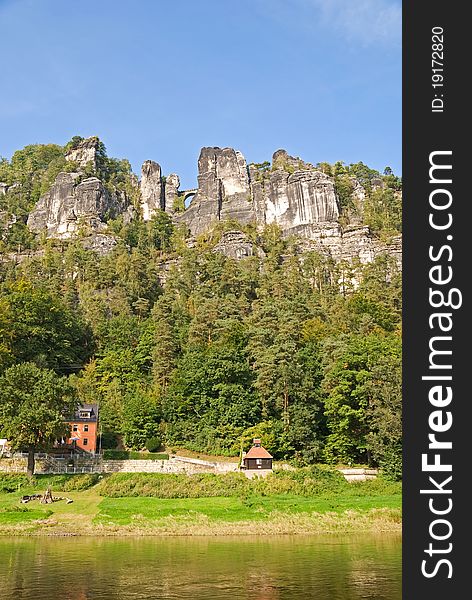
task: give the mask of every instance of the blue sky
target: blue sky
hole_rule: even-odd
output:
[[[195,186],[198,154],[202,146],[230,146],[241,150],[249,162],[267,161],[279,147],[310,162],[327,161],[363,162],[382,171],[386,164],[401,173],[401,0],[0,0],[2,74],[0,88],[0,156],[11,157],[13,151],[30,143],[65,143],[74,135],[100,135],[112,157],[129,158],[136,173],[146,158],[161,163],[164,173],[179,173],[183,189]]]

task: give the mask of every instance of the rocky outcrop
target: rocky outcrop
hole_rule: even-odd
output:
[[[77,163],[77,166],[82,169],[91,164],[94,170],[97,168],[97,154],[100,142],[99,138],[94,136],[83,140],[79,142],[65,154],[66,161]]]
[[[143,219],[146,221],[150,220],[157,211],[162,210],[173,215],[179,195],[180,179],[175,173],[163,178],[160,165],[154,161],[148,160],[143,163],[142,168],[140,184],[139,184],[141,200],[141,210]]]
[[[48,237],[60,238],[65,239],[77,234],[81,228],[99,231],[105,228],[107,218],[114,218],[125,210],[127,203],[126,198],[110,193],[98,178],[92,177],[81,180],[80,173],[59,173],[51,189],[41,197],[35,208],[29,215],[27,224],[30,229],[37,232],[46,231]]]
[[[122,219],[123,225],[128,225],[137,218],[137,212],[133,205],[130,204],[122,214]]]
[[[255,212],[251,194],[248,169],[244,156],[239,151],[229,148],[220,149],[216,147],[212,148],[208,147],[201,150],[198,162],[198,190],[190,205],[182,215],[177,218],[181,222],[187,224],[192,234],[197,235],[207,230],[211,222],[222,220],[235,220],[242,224],[246,224],[255,220]]]
[[[117,242],[114,236],[101,233],[93,233],[89,237],[83,238],[81,241],[83,246],[86,250],[90,250],[102,256],[109,254],[116,246]]]
[[[313,165],[304,161],[298,157],[293,157],[288,154],[285,149],[280,149],[273,153],[272,160],[272,168],[275,169],[286,170],[284,171],[292,172],[300,170],[305,170],[314,169]]]
[[[177,174],[171,174],[166,177],[164,184],[164,209],[167,213],[172,214],[174,213],[177,199],[179,195],[180,180]]]
[[[228,257],[236,259],[240,259],[255,255],[260,256],[264,254],[261,248],[256,247],[243,232],[235,230],[224,232],[220,240],[214,247],[212,251],[216,253],[221,253]]]
[[[301,248],[320,251],[337,262],[345,261],[367,263],[386,252],[401,261],[401,235],[386,244],[375,238],[363,223],[364,202],[367,192],[355,178],[351,178],[353,207],[345,208],[341,216],[333,178],[311,164],[290,155],[284,150],[276,150],[271,162],[248,165],[242,153],[231,148],[206,147],[201,150],[198,162],[198,190],[179,191],[180,179],[175,173],[164,178],[160,165],[150,159],[143,163],[140,182],[132,180],[132,186],[139,186],[141,215],[146,222],[159,211],[167,211],[175,223],[185,225],[193,241],[218,221],[235,222],[235,228],[223,234],[214,251],[238,259],[254,255],[263,256],[262,250],[247,237],[237,226],[253,223],[259,232],[267,224],[278,224],[284,236],[296,236]],[[90,236],[90,248],[100,253],[107,253],[114,247],[114,239],[104,231],[107,218],[122,215],[124,225],[139,217],[139,210],[132,207],[123,192],[113,192],[95,177],[84,178],[84,172],[59,174],[50,190],[41,197],[28,219],[28,225],[32,231],[46,231],[49,237],[68,238],[83,230],[83,238]],[[81,168],[91,163],[96,165],[100,150],[98,137],[80,141],[67,154],[67,160],[74,161]],[[373,189],[384,186],[383,179],[371,182]],[[192,194],[190,205],[184,209],[182,204]]]
[[[275,170],[270,175],[263,189],[263,195],[265,214],[265,223],[277,223],[285,233],[297,233],[302,230],[307,235],[307,226],[336,221],[339,217],[339,213],[333,180],[320,171],[312,170],[300,170],[290,174],[282,170]]]
[[[271,170],[260,172],[256,166],[248,167],[243,155],[238,151],[228,148],[202,148],[199,160],[198,191],[188,209],[179,217],[180,221],[187,224],[192,235],[197,235],[207,230],[212,221],[223,220],[233,220],[242,224],[253,223],[260,225],[277,223],[284,233],[309,235],[309,228],[318,223],[334,222],[339,218],[339,212],[333,179],[300,159],[291,157],[283,150],[277,151],[273,157],[273,166]]]
[[[401,235],[396,236],[387,242],[383,242],[374,237],[367,226],[350,226],[343,229],[338,223],[327,226],[320,225],[317,229],[312,227],[310,239],[301,237],[298,243],[300,252],[315,250],[331,258],[338,263],[344,261],[351,263],[367,264],[371,262],[377,257],[386,253],[393,257],[397,263],[401,265],[402,253]]]
[[[310,237],[301,235],[297,237],[295,254],[302,254],[312,250],[337,263],[345,262],[353,265],[363,265],[373,262],[377,257],[387,254],[400,266],[402,261],[402,240],[401,235],[395,236],[388,241],[382,241],[375,237],[366,226],[350,226],[343,229],[338,223],[320,224],[316,227],[310,227]],[[252,242],[244,232],[237,230],[223,232],[217,244],[213,247],[212,252],[223,254],[229,258],[240,259],[252,256],[256,256],[261,258],[265,255],[259,240]],[[188,245],[192,248],[194,240],[188,240]]]
[[[164,210],[164,185],[162,179],[161,168],[159,164],[151,160],[148,160],[143,163],[141,171],[140,191],[141,197],[141,206],[143,218],[146,222],[159,210]]]

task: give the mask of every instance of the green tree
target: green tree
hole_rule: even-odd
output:
[[[294,392],[292,404],[290,410],[290,424],[287,434],[287,439],[293,451],[293,456],[299,463],[310,464],[321,460],[323,447],[326,434],[326,420],[323,412],[324,408],[321,387],[323,376],[321,347],[318,341],[310,340],[300,348],[294,358],[294,363],[300,367],[300,374],[298,384]]]
[[[388,355],[379,357],[378,362],[372,367],[370,380],[367,387],[367,391],[369,399],[368,414],[370,431],[367,435],[367,447],[371,451],[373,459],[382,468],[385,475],[390,479],[397,480],[401,479],[402,473],[402,382],[401,363],[398,355]]]
[[[160,408],[156,400],[146,390],[138,385],[134,390],[127,394],[124,399],[123,418],[122,429],[126,446],[135,450],[142,450],[146,445],[146,441],[150,439],[159,437],[161,416]]]
[[[293,449],[290,444],[284,431],[282,422],[278,420],[268,420],[259,422],[255,425],[245,429],[242,433],[240,439],[240,446],[241,450],[246,451],[250,449],[255,438],[260,439],[263,446],[275,459],[281,459],[290,454]]]
[[[207,346],[192,346],[178,361],[167,391],[162,400],[163,415],[167,425],[167,442],[172,443],[191,443],[195,449],[202,451],[228,450],[234,447],[243,428],[253,424],[260,419],[259,403],[252,387],[253,377],[244,348],[228,344],[220,343]]]
[[[170,312],[164,303],[156,303],[152,312],[152,318],[154,326],[154,337],[152,351],[152,371],[154,382],[161,394],[165,394],[168,385],[176,365],[176,361],[180,350],[177,337],[173,329]]]
[[[11,347],[13,335],[13,325],[12,327],[13,320],[11,310],[9,305],[4,298],[0,298],[0,374],[7,366],[11,365],[14,360]]]
[[[400,194],[392,188],[380,188],[372,191],[367,197],[364,204],[364,222],[375,232],[391,235],[398,235],[402,230],[402,199]]]
[[[354,184],[352,179],[349,175],[345,174],[340,174],[335,177],[335,190],[339,203],[340,207],[343,212],[354,208],[353,199]]]
[[[63,147],[53,144],[33,144],[15,152],[10,162],[4,160],[0,164],[0,180],[10,185],[16,184],[2,200],[3,207],[18,216],[25,217],[41,195],[48,190],[57,175],[64,167],[66,162]]]
[[[149,230],[149,241],[152,247],[164,251],[170,251],[172,248],[172,241],[174,232],[174,228],[171,217],[163,211],[158,211],[155,215],[154,214],[148,224]]]
[[[358,180],[365,189],[370,190],[372,185],[373,180],[382,178],[380,174],[377,170],[370,168],[361,161],[357,163],[351,163],[348,168],[348,171],[351,176]]]
[[[4,287],[4,301],[7,307],[9,337],[11,353],[15,361],[20,362],[32,361],[43,367],[51,368],[61,373],[67,373],[80,368],[93,349],[92,342],[89,329],[77,313],[68,308],[59,296],[26,280],[21,280]]]
[[[336,341],[331,349],[326,345],[328,363],[323,385],[326,394],[325,403],[325,411],[329,433],[326,444],[325,455],[330,462],[340,462],[371,461],[371,447],[368,443],[368,435],[372,428],[370,408],[373,387],[375,369],[381,359],[388,357],[392,364],[400,364],[400,339],[393,335],[372,335],[366,336],[352,335],[343,340]]]
[[[8,439],[13,449],[28,452],[28,464],[27,469],[28,475],[32,476],[34,472],[35,460],[35,452],[48,449],[58,439],[69,433],[68,425],[64,422],[65,417],[72,415],[77,405],[71,387],[65,378],[57,376],[52,370],[38,368],[34,363],[22,363],[8,368],[0,378],[0,434]]]

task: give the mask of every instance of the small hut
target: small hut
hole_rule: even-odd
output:
[[[246,454],[243,458],[243,468],[246,470],[272,470],[272,462],[273,458],[267,450],[261,446],[261,439],[253,439],[253,446]]]

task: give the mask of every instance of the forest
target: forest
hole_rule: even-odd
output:
[[[0,162],[0,181],[13,185],[0,199],[0,437],[20,421],[37,429],[41,416],[58,396],[67,407],[79,402],[100,404],[101,448],[125,447],[132,450],[185,449],[217,455],[237,456],[257,436],[273,456],[301,466],[316,463],[379,465],[392,480],[401,477],[401,273],[395,260],[386,254],[369,264],[334,262],[330,257],[312,250],[301,250],[297,238],[283,236],[276,225],[268,225],[262,231],[253,226],[240,227],[262,252],[238,261],[213,250],[225,230],[234,229],[236,224],[221,222],[188,245],[185,230],[162,211],[146,222],[139,218],[125,224],[120,217],[107,221],[108,230],[118,241],[110,253],[102,255],[83,247],[80,235],[71,240],[55,240],[30,233],[25,223],[28,212],[60,171],[75,168],[63,159],[67,146],[31,145]],[[346,216],[351,208],[352,177],[362,180],[368,195],[364,219],[376,236],[388,236],[401,231],[401,180],[388,169],[382,174],[365,165],[319,165],[335,177],[339,199]],[[126,192],[135,203],[139,202],[129,161],[108,158],[103,145],[96,173],[109,187]],[[375,177],[384,182],[383,189],[369,189],[369,181]],[[18,437],[18,446],[30,444],[27,434]],[[15,398],[26,408],[15,412]]]

